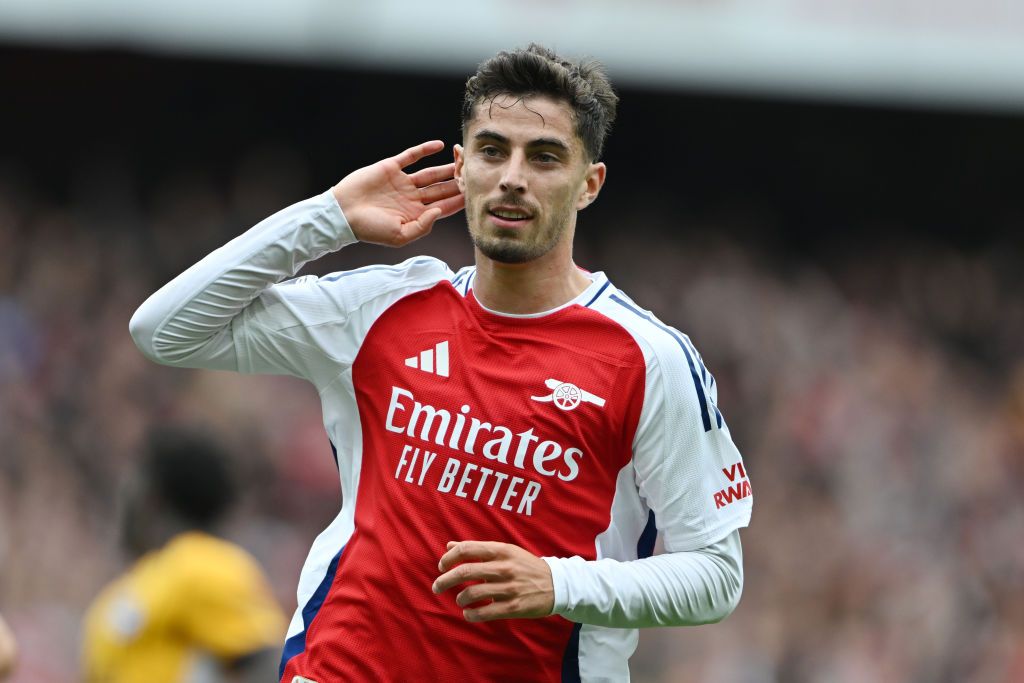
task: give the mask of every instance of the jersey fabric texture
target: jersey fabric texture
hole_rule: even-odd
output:
[[[628,660],[638,641],[634,627],[679,622],[645,603],[642,589],[615,599],[617,577],[632,560],[650,555],[659,530],[669,555],[732,542],[738,546],[735,530],[749,523],[752,497],[743,464],[716,403],[717,386],[689,339],[642,309],[598,272],[578,298],[546,314],[511,316],[488,311],[473,296],[474,268],[454,272],[436,258],[418,257],[400,264],[275,282],[307,261],[354,240],[338,236],[344,217],[329,193],[284,210],[202,262],[153,296],[177,307],[138,312],[131,326],[141,349],[158,362],[259,373],[291,374],[312,381],[321,396],[325,429],[336,452],[343,499],[341,512],[314,543],[300,576],[297,610],[289,627],[281,664],[281,681],[628,681]],[[555,616],[468,624],[455,602],[456,589],[438,597],[431,592],[438,561],[449,540],[497,540],[517,544],[549,562],[556,591]],[[648,564],[646,581],[674,581],[667,565]],[[196,296],[212,279],[220,289]],[[593,593],[611,595],[603,604]]]
[[[142,557],[122,576],[102,591],[85,616],[83,639],[83,679],[89,683],[176,683],[196,680],[203,668],[226,666],[243,657],[278,645],[285,626],[284,617],[272,596],[267,581],[254,559],[238,546],[199,532],[187,532],[172,539],[165,547]]]

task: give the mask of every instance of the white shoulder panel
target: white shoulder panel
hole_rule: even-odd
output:
[[[727,426],[715,401],[714,380],[687,336],[661,322],[648,311],[641,309],[620,291],[612,291],[591,306],[615,320],[631,333],[643,350],[647,364],[646,390],[644,404],[634,443],[634,467],[639,494],[656,516],[658,528],[669,552],[692,550],[712,544],[749,523],[752,498],[741,456],[733,442]]]
[[[394,266],[378,265],[321,276],[305,276],[277,284],[267,289],[234,320],[234,336],[240,371],[254,373],[287,372],[309,379],[321,390],[351,365],[367,332],[379,315],[396,301],[413,292],[428,288],[451,277],[451,271],[444,263],[431,257],[416,257]]]

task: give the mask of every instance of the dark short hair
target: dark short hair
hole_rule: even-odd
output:
[[[178,429],[165,428],[150,432],[147,450],[142,466],[142,474],[154,493],[166,507],[186,521],[198,527],[207,527],[216,523],[235,501],[236,490],[227,455],[212,438],[200,432]]]
[[[472,119],[476,105],[502,95],[525,97],[541,95],[567,103],[572,110],[577,133],[590,160],[594,161],[600,158],[607,135],[615,118],[618,99],[601,64],[596,61],[575,61],[564,59],[549,49],[532,43],[528,48],[501,52],[481,64],[466,84],[462,110],[462,128],[464,132]]]

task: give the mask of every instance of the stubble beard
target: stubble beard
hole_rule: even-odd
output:
[[[474,245],[483,255],[496,262],[508,264],[521,264],[536,260],[551,251],[558,243],[567,229],[570,211],[564,208],[552,215],[549,220],[533,228],[537,231],[525,239],[520,231],[508,229],[497,229],[488,234],[483,234],[482,226],[486,223],[486,212],[477,212],[475,202],[473,206],[467,206],[467,217],[477,216],[477,229],[470,223],[471,219],[467,221],[470,236]]]

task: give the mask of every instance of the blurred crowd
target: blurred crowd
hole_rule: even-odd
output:
[[[691,336],[718,380],[720,407],[745,458],[755,493],[753,522],[743,535],[747,584],[739,609],[721,625],[644,632],[633,663],[634,681],[652,682],[837,683],[939,682],[1008,683],[1024,680],[1024,363],[1024,278],[1011,250],[994,245],[964,250],[910,235],[816,258],[724,236],[712,222],[679,224],[667,207],[619,207],[609,202],[582,214],[576,262],[602,271],[641,304]],[[125,565],[117,541],[118,487],[132,467],[147,428],[171,421],[214,429],[232,449],[245,482],[243,501],[226,532],[263,561],[285,611],[294,610],[296,578],[310,542],[338,511],[338,484],[314,389],[296,380],[161,368],[143,359],[127,334],[127,319],[148,294],[195,260],[275,210],[316,191],[299,157],[285,148],[253,151],[226,179],[195,169],[141,190],[123,164],[99,161],[81,168],[65,197],[49,197],[19,168],[0,169],[0,608],[18,637],[22,657],[15,681],[63,683],[75,679],[81,614],[96,592]],[[313,266],[310,272],[325,272],[429,252],[457,267],[472,258],[460,216],[436,226],[434,234],[401,253],[358,245]]]

